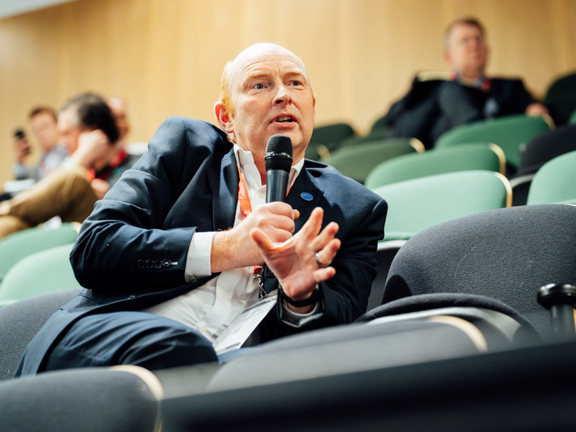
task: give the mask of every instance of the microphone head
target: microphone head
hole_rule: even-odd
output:
[[[284,135],[274,135],[269,138],[266,149],[265,160],[266,171],[273,170],[280,170],[289,172],[292,164],[293,159],[292,155],[293,151],[292,143],[290,138]]]

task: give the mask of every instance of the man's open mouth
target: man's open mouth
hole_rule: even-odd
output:
[[[281,116],[276,119],[275,122],[292,122],[294,121],[292,117],[288,116]]]

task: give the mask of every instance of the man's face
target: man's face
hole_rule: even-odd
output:
[[[43,151],[49,151],[58,143],[59,135],[56,122],[52,116],[52,115],[46,112],[40,112],[30,120],[32,131]]]
[[[58,130],[60,134],[60,142],[68,149],[69,155],[75,152],[78,146],[79,137],[82,132],[82,129],[74,124],[74,114],[71,110],[67,110],[61,112],[58,116]]]
[[[467,24],[458,24],[452,30],[448,39],[448,45],[446,55],[446,59],[449,65],[461,72],[464,77],[475,79],[484,72],[487,60],[487,47],[480,30],[475,26]]]
[[[270,44],[260,44],[246,50],[234,62],[229,72],[229,82],[232,98],[233,115],[225,125],[221,123],[228,133],[232,133],[234,140],[240,147],[253,153],[255,160],[263,160],[268,139],[275,134],[290,136],[293,146],[294,163],[303,157],[307,145],[311,137],[314,123],[314,100],[312,90],[302,63],[296,56],[286,49]]]

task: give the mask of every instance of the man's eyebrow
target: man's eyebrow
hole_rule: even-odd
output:
[[[307,76],[302,71],[298,69],[293,69],[295,70],[290,70],[286,72],[286,75],[299,75],[305,77]]]
[[[260,78],[265,77],[269,77],[270,73],[262,71],[254,71],[256,72],[252,72],[245,77],[246,81]],[[299,76],[303,77],[307,79],[306,75],[300,70],[296,69],[292,70],[290,70],[286,72],[285,71],[285,75],[294,76]]]
[[[255,71],[257,72],[253,72],[247,75],[245,79],[248,80],[256,79],[269,76],[269,73],[265,72]]]

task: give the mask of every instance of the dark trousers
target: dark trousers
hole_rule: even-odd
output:
[[[209,340],[197,331],[178,322],[161,316],[143,312],[115,312],[111,313],[90,315],[82,318],[67,332],[49,355],[43,371],[85,367],[124,365],[135,365],[154,370],[218,361],[218,358]]]

